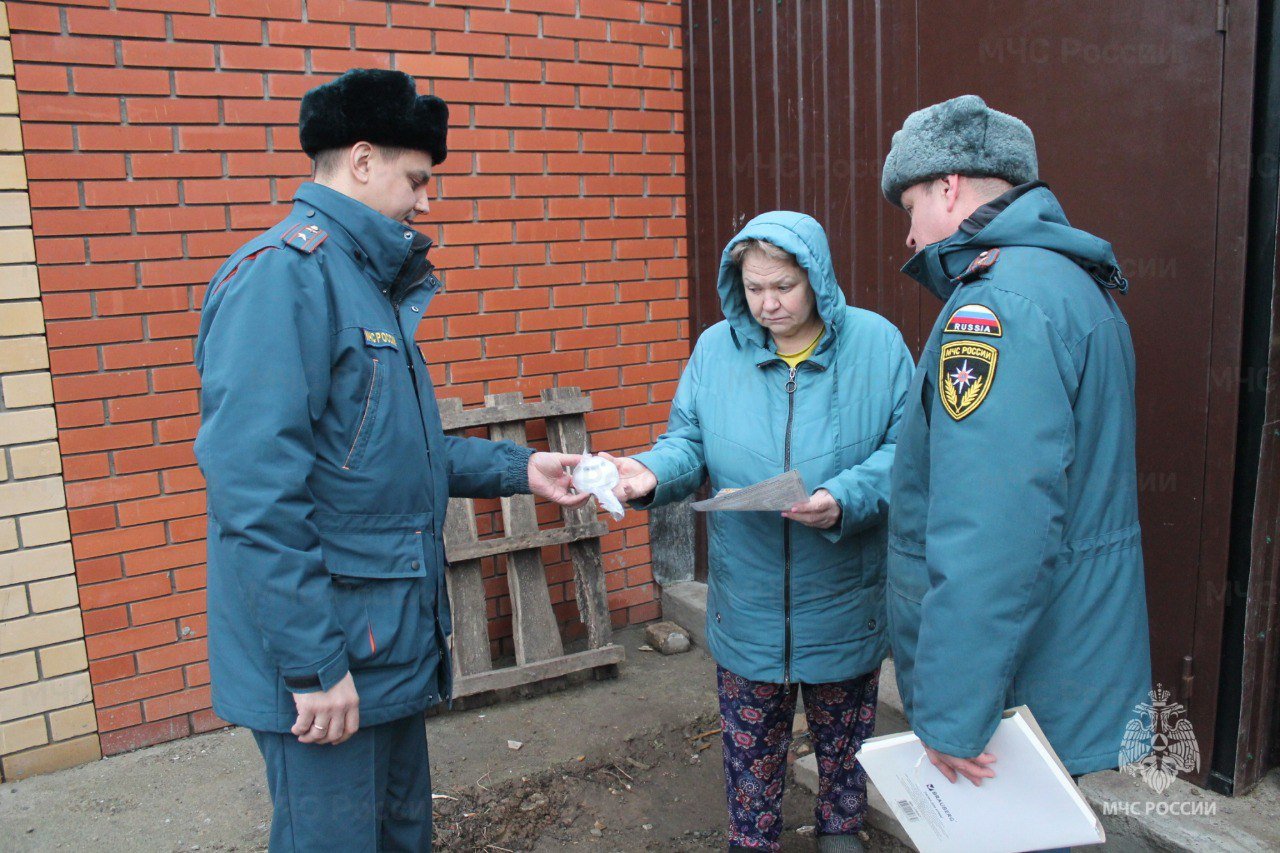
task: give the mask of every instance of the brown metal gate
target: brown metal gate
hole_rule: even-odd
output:
[[[897,270],[907,257],[905,215],[882,200],[877,182],[889,139],[910,110],[970,91],[1027,121],[1037,135],[1042,176],[1060,197],[1073,223],[1111,240],[1134,287],[1121,304],[1134,330],[1139,362],[1140,484],[1155,676],[1189,705],[1206,771],[1213,748],[1237,427],[1256,2],[1218,1],[1095,0],[1067,3],[972,2],[964,3],[691,0],[686,9],[692,327],[699,333],[721,317],[714,285],[720,250],[741,223],[764,209],[789,208],[812,213],[829,230],[838,277],[857,305],[880,311],[896,323],[917,350],[940,305]]]

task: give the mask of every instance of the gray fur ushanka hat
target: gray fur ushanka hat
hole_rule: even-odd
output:
[[[908,116],[901,129],[894,134],[882,175],[882,192],[891,203],[901,208],[901,193],[916,183],[951,174],[1002,178],[1015,185],[1038,179],[1038,167],[1034,138],[1030,128],[1016,117],[991,109],[977,95],[963,95],[916,111]]]
[[[360,141],[386,146],[423,151],[429,154],[434,164],[441,164],[447,156],[448,106],[440,98],[429,95],[418,95],[414,79],[403,72],[381,69],[351,69],[335,79],[307,92],[301,102],[299,126],[301,148],[313,159],[319,151],[350,146]]]

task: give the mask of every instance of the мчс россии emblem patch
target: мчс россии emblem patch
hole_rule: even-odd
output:
[[[998,352],[992,345],[977,341],[963,340],[944,343],[942,347],[940,361],[940,374],[938,380],[940,398],[944,408],[954,420],[959,421],[976,411],[986,397],[995,376]]]

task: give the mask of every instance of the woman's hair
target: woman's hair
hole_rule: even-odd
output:
[[[730,258],[734,265],[741,268],[746,255],[751,252],[758,251],[772,259],[787,262],[794,266],[799,267],[799,263],[793,254],[767,241],[754,238],[748,238],[732,246],[730,253]]]

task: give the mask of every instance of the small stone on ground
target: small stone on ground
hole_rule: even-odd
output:
[[[691,644],[688,633],[676,623],[668,621],[664,621],[648,625],[645,630],[645,636],[653,648],[665,655],[679,654],[687,651],[691,648]]]

